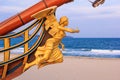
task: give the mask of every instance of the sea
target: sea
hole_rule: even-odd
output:
[[[63,50],[62,52],[65,57],[66,56],[75,56],[86,57],[101,58],[120,58],[120,38],[77,38],[67,37],[63,39],[62,42],[65,46],[64,52]],[[21,54],[25,51],[24,50],[23,46],[20,47],[16,49],[12,50],[11,51],[11,55],[12,53],[17,54],[15,53],[20,54]],[[24,40],[22,37],[17,37],[19,38],[11,39],[11,46],[20,42]],[[36,36],[36,38],[32,40],[29,44],[29,46],[31,46],[36,42],[37,38]],[[4,44],[2,40],[0,40],[0,48],[3,48],[3,44]]]

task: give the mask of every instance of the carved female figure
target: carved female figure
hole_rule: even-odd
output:
[[[64,46],[61,42],[62,39],[66,36],[65,32],[76,33],[80,32],[79,31],[78,29],[74,29],[66,28],[65,26],[69,25],[68,24],[68,18],[65,16],[61,17],[60,20],[59,25],[55,26],[55,27],[53,26],[56,31],[54,34],[52,34],[53,37],[48,39],[45,44],[46,45],[41,46],[43,47],[38,47],[37,52],[36,50],[35,55],[36,59],[32,62],[30,63],[26,63],[25,68],[24,66],[24,70],[25,70],[30,67],[34,65],[38,65],[39,68],[49,64],[51,64],[63,62],[63,56],[61,50],[59,49],[59,45],[63,46],[62,47],[62,50],[64,50]],[[52,23],[54,24],[56,22],[58,22],[56,21],[54,22]]]

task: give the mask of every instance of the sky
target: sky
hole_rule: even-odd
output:
[[[76,29],[78,27],[80,29],[80,33],[70,34],[72,33],[67,33],[68,36],[70,36],[82,38],[120,38],[120,5],[120,0],[106,0],[104,4],[99,6],[100,7],[94,8],[92,7],[90,2],[87,0],[74,0],[74,2],[69,3],[57,8],[56,14],[58,21],[61,16],[67,16],[69,19],[69,28],[73,28]],[[0,22],[1,22],[6,19],[13,15],[14,15],[22,11],[31,6],[40,1],[41,0],[24,0],[20,1],[16,0],[0,0]]]

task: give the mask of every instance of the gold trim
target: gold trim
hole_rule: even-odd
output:
[[[5,49],[10,47],[10,39],[9,38],[5,38],[4,41],[4,47]],[[4,51],[4,61],[8,61],[10,58],[10,51],[6,51],[5,53]],[[4,68],[2,76],[2,79],[6,77],[7,70],[8,68],[8,64],[6,64],[5,63]]]
[[[25,31],[24,36],[24,41],[27,41],[29,38],[29,31],[27,31],[29,30]],[[24,46],[24,52],[25,54],[28,50],[28,48],[29,44],[27,42]],[[28,55],[24,58],[23,65],[27,62],[28,59]]]
[[[61,41],[66,35],[66,33],[64,32],[77,33],[80,31],[77,29],[66,28],[65,26],[69,26],[68,25],[69,22],[67,17],[66,16],[62,16],[60,19],[60,22],[57,21],[55,15],[51,14],[49,15],[48,15],[44,18],[46,18],[45,24],[45,28],[52,37],[52,38],[47,39],[44,45],[43,46],[39,46],[34,54],[35,58],[35,60],[29,63],[26,63],[24,68],[23,71],[27,70],[29,68],[34,65],[38,65],[38,68],[40,68],[47,65],[51,64],[60,63],[63,61],[63,56],[62,52],[59,48],[59,45],[61,45],[63,51],[64,49],[64,44],[61,43]],[[43,12],[39,12],[39,13],[33,16],[38,19],[40,18],[38,17],[42,17],[40,15],[45,12],[45,13],[51,11],[49,10],[54,9],[52,8],[54,7],[43,10]]]

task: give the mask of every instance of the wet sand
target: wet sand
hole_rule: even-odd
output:
[[[53,64],[54,65],[49,65],[40,69],[37,69],[37,66],[34,66],[32,67],[20,76],[12,80],[120,80],[120,59],[108,59],[92,58],[75,57],[64,57],[64,61],[63,63]]]

